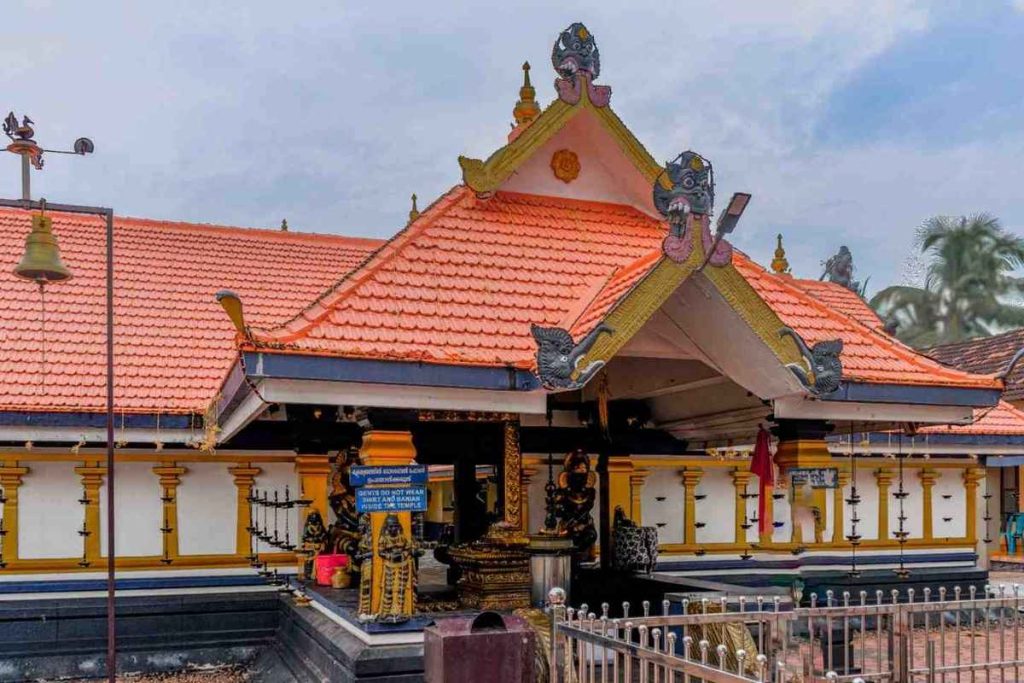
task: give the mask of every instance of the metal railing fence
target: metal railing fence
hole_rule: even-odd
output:
[[[809,606],[786,610],[778,597],[696,599],[661,603],[661,614],[653,614],[646,600],[637,615],[631,615],[629,603],[622,603],[622,617],[610,618],[610,606],[604,603],[598,616],[585,603],[576,610],[564,604],[564,592],[552,591],[549,605],[552,627],[549,667],[554,683],[661,683],[736,682],[807,683],[818,681],[909,683],[1009,683],[1023,680],[1024,658],[1022,647],[1024,593],[1018,586],[987,587],[980,596],[972,585],[966,593],[959,588],[913,590],[835,595],[829,590],[822,602],[812,593]]]

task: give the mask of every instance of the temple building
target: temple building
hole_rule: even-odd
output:
[[[648,573],[663,595],[693,577],[742,586],[859,586],[926,582],[937,572],[978,582],[999,542],[993,479],[984,462],[1024,448],[1024,414],[1001,399],[1005,385],[998,368],[951,368],[898,342],[854,290],[840,282],[799,279],[790,273],[780,239],[775,261],[766,269],[729,244],[750,195],[715,196],[731,172],[688,150],[666,163],[657,162],[612,108],[593,35],[575,23],[556,38],[554,99],[542,109],[526,64],[511,132],[486,159],[458,157],[463,181],[419,210],[388,240],[116,218],[116,550],[119,585],[126,594],[266,595],[268,579],[313,609],[292,608],[281,627],[272,625],[265,602],[251,609],[263,619],[248,634],[330,632],[366,647],[404,648],[387,667],[414,659],[430,616],[452,609],[514,609],[536,604],[537,556],[570,555],[573,601],[601,602],[602,575]],[[0,277],[0,485],[3,491],[0,599],[85,594],[101,588],[105,562],[103,247],[100,222],[50,211],[47,215],[73,280],[48,286]],[[367,512],[352,467],[395,468],[427,465],[426,503]],[[361,570],[341,593],[314,588],[306,567],[313,553],[347,555]],[[1,273],[14,270],[34,213],[4,209],[0,214]],[[218,642],[249,643],[241,628]],[[129,647],[157,649],[144,638]]]

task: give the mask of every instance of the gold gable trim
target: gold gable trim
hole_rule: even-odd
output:
[[[626,156],[646,179],[653,183],[663,169],[609,106],[597,107],[591,103],[584,87],[580,99],[574,106],[559,99],[554,100],[522,133],[508,144],[500,148],[484,161],[463,156],[458,157],[465,184],[479,194],[486,195],[494,192],[507,178],[579,113],[585,110],[592,111]]]
[[[608,362],[642,327],[676,290],[704,262],[705,250],[696,246],[684,263],[678,263],[663,256],[647,275],[614,305],[602,321],[614,330],[614,335],[602,334],[578,365],[584,368],[596,361]],[[795,362],[802,365],[803,361],[795,342],[778,334],[785,325],[733,265],[729,264],[722,267],[710,266],[701,271],[730,306],[768,347],[783,365]],[[701,232],[698,226],[692,224],[688,229]]]

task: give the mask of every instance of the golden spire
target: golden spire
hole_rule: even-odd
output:
[[[410,224],[414,221],[419,217],[420,213],[417,206],[417,196],[415,193],[411,195],[412,207],[408,215],[408,224]]]
[[[790,275],[790,265],[786,257],[785,249],[782,244],[782,234],[777,234],[777,245],[774,253],[774,257],[771,263],[771,268],[776,274],[783,275]]]
[[[527,125],[537,118],[540,113],[540,108],[535,99],[535,89],[531,83],[529,74],[530,68],[529,62],[524,62],[522,67],[524,74],[524,81],[519,93],[519,99],[514,108],[513,113],[517,127]]]

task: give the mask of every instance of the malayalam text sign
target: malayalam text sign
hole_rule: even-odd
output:
[[[378,485],[418,485],[426,484],[428,477],[426,465],[407,465],[403,466],[352,466],[349,475],[350,481],[353,486]]]
[[[356,490],[356,505],[358,513],[389,512],[422,511],[427,510],[427,497],[425,487],[386,487],[382,488],[360,488]]]

